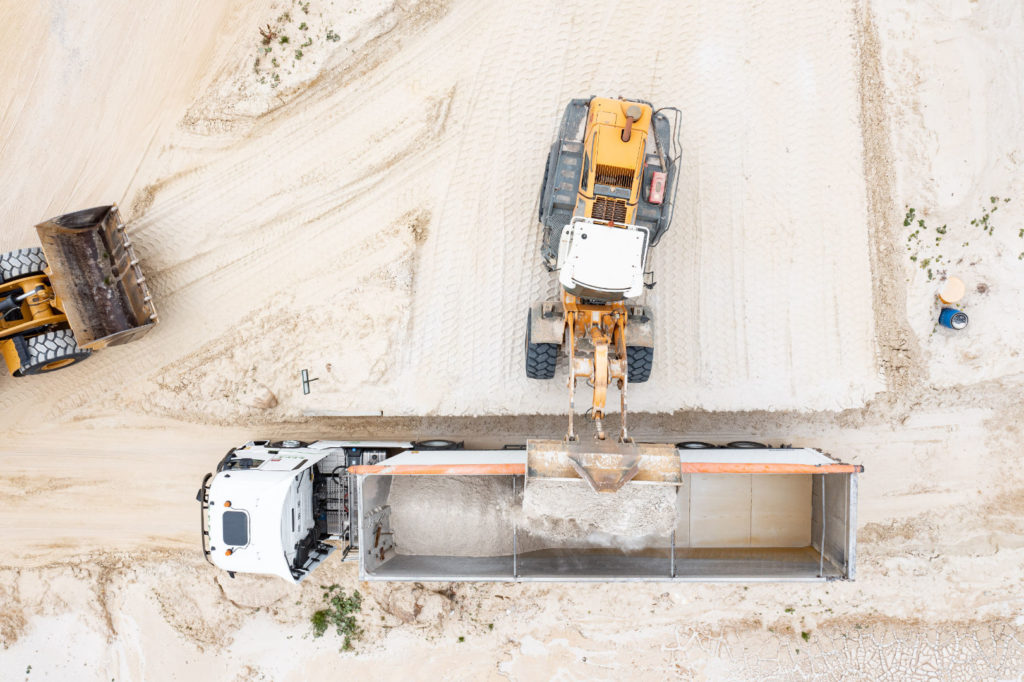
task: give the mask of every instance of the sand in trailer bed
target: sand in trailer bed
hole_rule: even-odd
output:
[[[512,554],[513,526],[518,526],[520,552],[559,547],[612,546],[624,549],[666,544],[675,522],[676,489],[672,486],[628,484],[615,494],[596,493],[583,481],[533,479],[528,482],[524,495],[522,479],[517,480],[515,493],[509,476],[394,476],[388,499],[397,553],[410,555],[491,556]]]
[[[652,545],[667,545],[669,536],[675,526],[676,486],[628,483],[615,493],[597,493],[583,480],[531,479],[526,486],[518,522],[523,531],[532,537],[526,541],[527,549],[539,549],[547,547],[610,546],[626,549]]]
[[[472,556],[494,556],[512,553],[514,496],[511,477],[505,476],[403,476],[393,476],[388,502],[391,508],[391,521],[396,551],[400,554],[415,555]]]

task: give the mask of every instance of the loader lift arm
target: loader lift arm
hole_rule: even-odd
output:
[[[568,380],[569,402],[567,441],[578,441],[574,426],[575,394],[577,381],[582,377],[593,389],[592,405],[588,411],[595,425],[597,439],[604,441],[607,436],[604,424],[608,385],[614,384],[620,392],[621,420],[618,442],[630,442],[627,424],[627,408],[628,364],[626,342],[626,326],[628,315],[624,304],[618,302],[609,306],[587,304],[565,291],[563,295],[570,371]],[[593,351],[585,355],[577,355],[577,344],[582,342],[589,345]],[[614,357],[608,352],[613,346],[615,351]]]

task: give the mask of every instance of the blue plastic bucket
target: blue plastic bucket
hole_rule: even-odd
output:
[[[957,309],[948,307],[944,307],[941,311],[939,319],[940,324],[948,328],[955,330],[962,330],[968,325],[968,318],[967,314]]]

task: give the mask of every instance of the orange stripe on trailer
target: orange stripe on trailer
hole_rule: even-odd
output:
[[[792,463],[737,463],[715,462],[682,462],[681,467],[682,474],[705,473],[730,473],[803,474],[826,474],[859,473],[863,471],[863,465],[837,464],[816,465]]]
[[[358,474],[406,475],[526,475],[526,465],[522,463],[482,463],[480,464],[450,464],[360,465],[347,468],[349,473]]]
[[[452,464],[360,465],[347,468],[349,473],[358,474],[399,475],[526,475],[526,465],[519,463],[485,463],[481,464]],[[681,473],[686,474],[701,473],[828,474],[863,473],[863,466],[846,464],[814,465],[791,463],[734,463],[712,462],[682,462]]]

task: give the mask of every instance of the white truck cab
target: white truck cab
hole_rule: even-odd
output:
[[[202,506],[202,532],[204,555],[216,566],[233,574],[237,572],[270,574],[298,583],[337,548],[323,541],[334,537],[354,542],[353,514],[355,497],[349,495],[346,467],[361,464],[375,464],[390,454],[410,449],[412,443],[384,441],[319,441],[309,444],[293,440],[279,441],[251,441],[228,452],[214,472],[205,477],[197,497]]]

